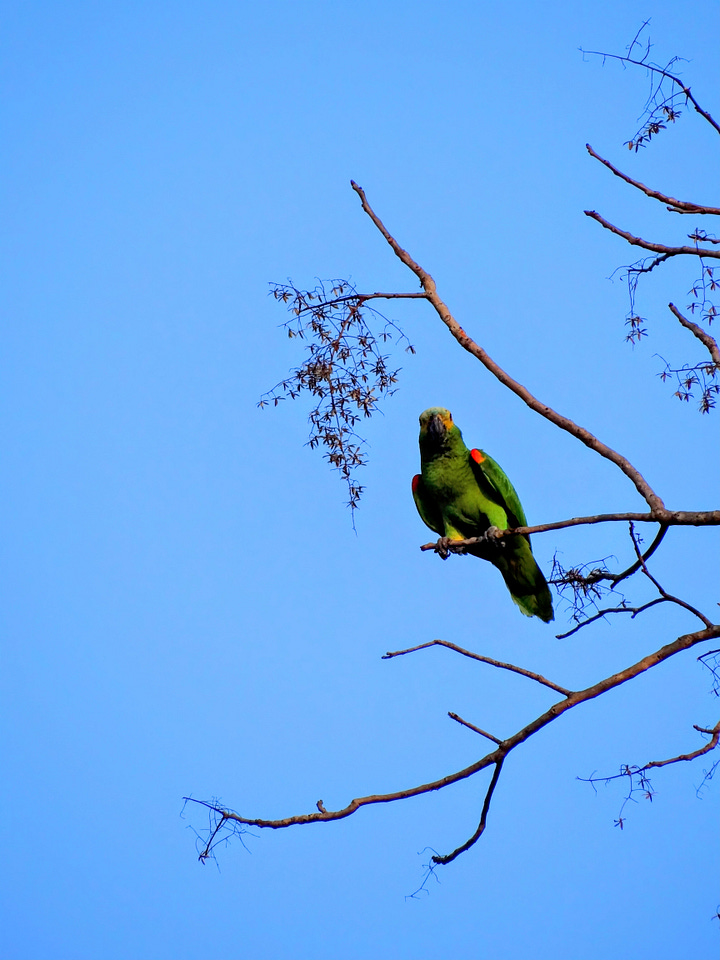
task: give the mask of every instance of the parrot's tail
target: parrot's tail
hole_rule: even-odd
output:
[[[545,578],[534,558],[528,541],[518,536],[513,544],[509,543],[505,550],[491,561],[500,571],[513,600],[526,616],[536,616],[547,624],[554,620],[554,614],[551,593]]]

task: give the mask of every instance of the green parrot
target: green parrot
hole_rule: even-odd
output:
[[[498,464],[481,450],[467,448],[449,410],[434,406],[420,415],[420,435],[421,473],[413,478],[412,491],[417,510],[425,524],[441,537],[451,540],[481,537],[493,528],[508,529],[528,525],[516,491]],[[517,536],[501,540],[487,537],[484,543],[467,548],[469,553],[489,561],[500,571],[514,601],[525,615],[538,617],[546,623],[554,619],[551,594],[546,581],[533,556],[529,536]]]

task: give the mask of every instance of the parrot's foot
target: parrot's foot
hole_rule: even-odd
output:
[[[445,560],[448,558],[450,550],[448,546],[450,542],[450,538],[443,536],[436,542],[435,550],[442,559]]]
[[[439,554],[443,560],[447,559],[450,553],[463,554],[467,552],[467,548],[462,543],[462,541],[444,536],[439,539],[435,546],[435,552]]]
[[[482,535],[480,539],[486,544],[493,549],[496,550],[504,549],[506,545],[506,541],[503,539],[498,539],[496,535],[501,531],[497,526],[490,526]]]

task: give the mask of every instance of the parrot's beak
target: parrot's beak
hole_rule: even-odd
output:
[[[441,444],[445,437],[447,430],[446,426],[441,417],[436,414],[431,419],[428,426],[428,433],[430,436],[436,443]]]

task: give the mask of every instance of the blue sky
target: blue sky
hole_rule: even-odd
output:
[[[512,477],[531,522],[643,507],[637,492],[617,470],[525,408],[457,347],[423,303],[390,308],[418,350],[403,356],[400,390],[369,425],[365,495],[353,531],[342,484],[306,444],[308,407],[301,401],[261,412],[256,401],[302,358],[280,328],[285,313],[268,295],[268,282],[350,276],[360,289],[415,291],[417,286],[364,215],[348,180],[360,182],[381,218],[428,271],[460,323],[519,381],[629,457],[674,509],[710,509],[717,496],[717,421],[673,400],[656,355],[693,361],[694,343],[665,310],[669,299],[684,304],[695,266],[675,262],[648,279],[640,294],[652,337],[634,350],[623,343],[626,289],[608,277],[633,254],[581,213],[591,207],[633,231],[680,243],[688,226],[611,176],[585,154],[585,141],[638,178],[679,197],[716,203],[715,141],[691,113],[637,156],[621,146],[636,130],[646,90],[645,75],[582,57],[578,47],[621,52],[648,15],[658,61],[678,53],[695,94],[717,117],[716,4],[638,3],[364,3],[53,3],[3,4],[3,502],[3,857],[0,953],[9,960],[303,960],[519,960],[525,958],[704,960],[717,954],[717,788],[696,794],[704,763],[658,773],[656,801],[632,806],[625,831],[614,829],[622,788],[593,789],[575,779],[698,747],[692,726],[718,720],[708,678],[689,653],[555,723],[510,757],[496,794],[486,836],[414,901],[431,848],[448,852],[474,831],[487,775],[430,796],[362,812],[343,822],[251,835],[219,852],[218,865],[197,863],[194,834],[207,821],[181,797],[216,798],[249,816],[280,817],[424,782],[468,765],[486,749],[446,716],[449,709],[500,735],[510,735],[552,703],[538,687],[435,649],[384,663],[382,653],[439,637],[527,667],[572,687],[589,684],[695,627],[688,615],[661,606],[633,623],[612,620],[561,642],[552,627],[521,618],[489,564],[419,553],[428,536],[409,494],[418,465],[417,416],[429,405],[449,406],[469,443],[489,451]],[[713,613],[718,552],[715,532],[672,530],[653,570],[669,590]],[[566,564],[630,555],[626,533],[606,525],[535,537],[535,554],[548,571],[556,549]]]

